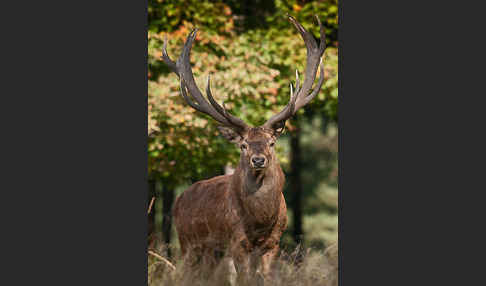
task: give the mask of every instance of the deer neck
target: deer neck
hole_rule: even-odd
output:
[[[241,162],[235,171],[234,176],[237,197],[246,219],[256,225],[267,225],[271,224],[277,219],[280,206],[281,194],[285,178],[278,162],[273,161],[265,170],[260,171],[256,171]]]
[[[267,185],[272,182],[271,181],[272,173],[268,171],[267,173],[268,169],[260,171],[256,171],[248,169],[249,170],[245,170],[244,174],[243,185],[242,185],[244,193],[248,195],[254,194],[259,191],[266,191],[267,191],[268,187],[268,186],[266,186],[265,190],[263,188],[264,182]]]
[[[280,198],[284,182],[284,176],[279,164],[279,163],[274,160],[271,161],[268,167],[260,171],[256,171],[246,164],[241,160],[239,165],[235,171],[234,176],[240,199],[244,202],[248,201],[250,203],[260,201],[272,201],[279,200]]]

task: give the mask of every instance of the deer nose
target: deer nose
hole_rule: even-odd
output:
[[[252,160],[253,165],[256,167],[263,167],[265,163],[265,157],[253,157]]]

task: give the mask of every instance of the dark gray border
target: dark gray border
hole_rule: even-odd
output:
[[[58,285],[143,285],[147,283],[146,221],[147,199],[147,33],[147,1],[84,1],[69,3],[24,3],[15,8],[2,10],[13,18],[2,26],[10,31],[2,40],[2,47],[14,47],[5,54],[11,63],[7,77],[2,77],[2,88],[9,89],[2,92],[2,115],[9,113],[2,121],[8,128],[2,128],[2,142],[12,142],[10,147],[2,147],[2,162],[7,167],[1,178],[2,259],[6,267],[0,280],[13,279],[1,285],[39,284]],[[34,283],[23,282],[30,278]],[[7,214],[7,206],[12,208]],[[7,199],[6,195],[15,197]]]
[[[484,140],[476,136],[484,133],[484,104],[473,102],[484,94],[484,44],[478,42],[484,39],[484,9],[471,6],[472,1],[458,5],[443,2],[346,1],[346,22],[343,16],[344,4],[341,0],[339,36],[340,47],[339,82],[339,196],[340,285],[472,285],[477,283],[472,270],[477,270],[483,280],[480,262],[471,263],[469,256],[477,256],[482,261],[484,250],[484,236],[475,232],[483,230],[484,220],[480,213],[483,209],[484,200],[472,196],[483,193]],[[344,33],[346,40],[346,68],[344,73]],[[481,164],[471,164],[475,159]]]

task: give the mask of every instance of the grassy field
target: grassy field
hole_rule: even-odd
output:
[[[264,285],[280,285],[284,286],[289,285],[297,285],[308,286],[313,285],[334,286],[338,286],[338,247],[337,243],[330,246],[324,251],[296,248],[290,254],[282,250],[280,255],[276,260],[273,266],[270,274]],[[167,260],[159,253],[164,253],[163,247],[158,247],[158,251],[152,248],[148,257],[148,281],[150,286],[172,285],[195,286],[207,286],[211,285],[218,286],[235,285],[236,274],[230,258],[224,259],[215,269],[203,269],[205,265],[201,265],[199,269],[189,271],[185,265],[183,260],[176,254],[174,259]],[[236,283],[242,286],[257,285],[262,278],[258,276],[245,283]]]

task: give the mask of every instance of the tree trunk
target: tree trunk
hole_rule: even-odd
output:
[[[329,125],[329,119],[325,113],[323,113],[322,118],[322,122],[321,127],[322,125],[322,130],[321,130],[324,135],[326,134],[328,125]]]
[[[293,233],[294,241],[298,244],[303,242],[303,235],[302,202],[302,186],[300,168],[301,170],[301,159],[300,136],[300,130],[296,121],[297,128],[291,135],[290,141],[291,153],[291,179],[289,183],[291,193],[293,197],[292,201],[293,221]]]
[[[174,189],[170,187],[164,185],[162,192],[162,213],[163,217],[162,222],[162,235],[163,241],[167,248],[167,257],[171,258],[170,244],[171,240],[172,218],[172,212],[171,212],[174,199]]]

